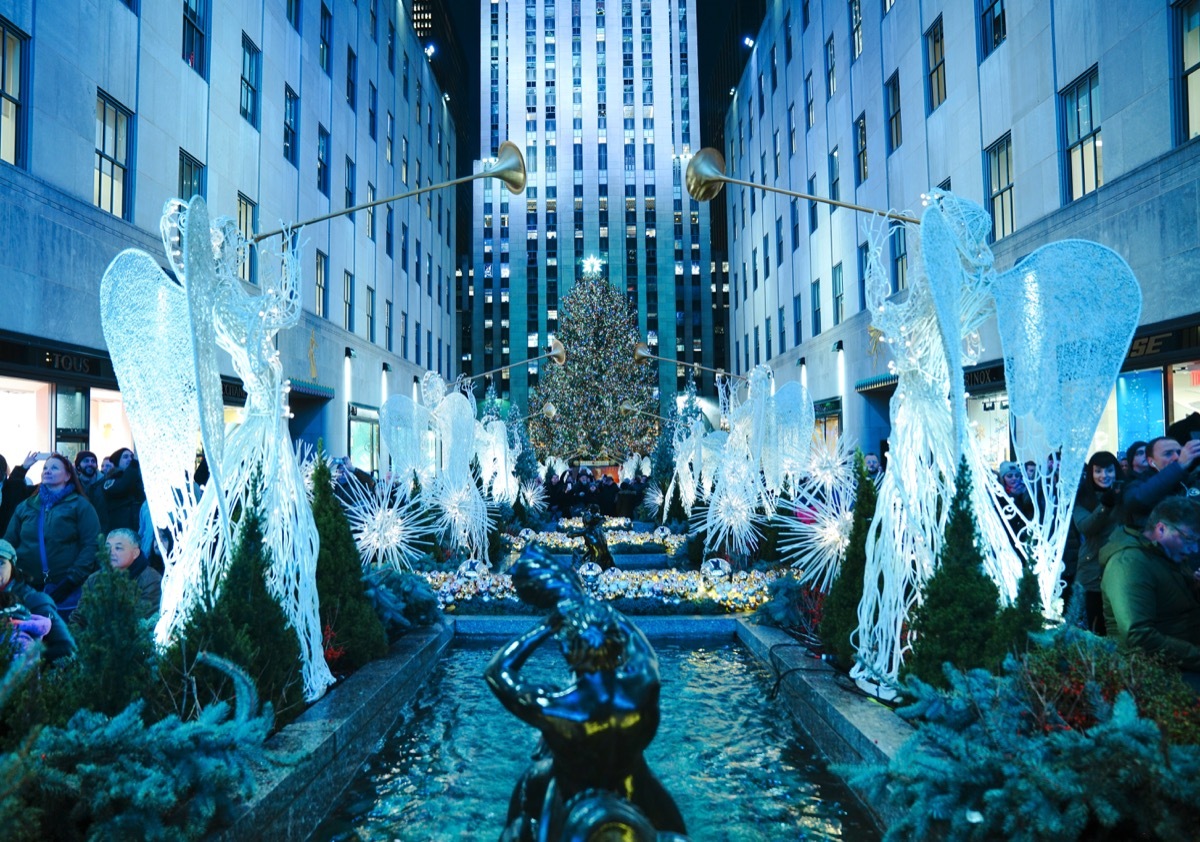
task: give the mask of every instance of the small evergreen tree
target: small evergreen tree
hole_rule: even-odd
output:
[[[856,451],[854,467],[857,478],[857,488],[853,516],[853,523],[846,550],[837,575],[823,604],[823,613],[819,628],[821,641],[825,650],[836,657],[838,663],[847,669],[854,664],[855,648],[851,640],[859,625],[858,612],[863,593],[866,564],[866,542],[876,508],[877,494],[874,484],[867,476],[862,451]]]
[[[267,590],[265,574],[270,562],[270,553],[264,544],[256,493],[243,509],[237,545],[214,604],[199,607],[188,620],[181,635],[165,657],[166,691],[172,695],[166,703],[186,717],[202,711],[216,701],[231,699],[237,689],[225,672],[197,662],[202,651],[225,658],[249,672],[260,697],[271,704],[279,727],[294,718],[303,708],[300,646],[295,632],[277,601]],[[324,487],[328,489],[328,469],[323,459],[317,461],[326,473]]]
[[[1023,575],[1019,582],[1017,595],[1013,603],[1000,609],[995,619],[993,635],[990,645],[992,663],[1000,665],[1009,652],[1024,653],[1028,647],[1030,635],[1043,631],[1045,620],[1041,607],[1039,588],[1036,576],[1028,565],[1023,565]]]
[[[971,474],[964,458],[958,468],[955,488],[936,570],[925,585],[921,601],[913,613],[911,627],[915,639],[904,668],[906,674],[937,687],[947,686],[942,664],[951,663],[960,670],[998,667],[996,618],[999,610],[999,589],[983,569],[983,560],[979,549],[976,523],[970,502]]]
[[[316,574],[320,616],[327,650],[342,652],[336,663],[330,665],[342,671],[352,671],[386,654],[388,649],[387,639],[382,624],[366,598],[362,570],[362,562],[343,508],[334,495],[328,467],[323,458],[319,458],[313,473],[313,487],[312,510],[320,540]]]
[[[72,619],[73,631],[78,649],[75,657],[62,668],[61,680],[53,684],[62,692],[56,704],[59,714],[49,721],[63,725],[77,710],[87,709],[113,717],[136,700],[144,698],[157,680],[157,655],[153,642],[150,624],[140,617],[140,592],[137,583],[124,572],[111,567],[108,550],[102,534],[97,540],[99,572],[90,579]]]

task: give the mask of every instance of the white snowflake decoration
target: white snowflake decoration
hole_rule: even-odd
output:
[[[352,476],[341,487],[347,499],[342,503],[363,563],[370,565],[388,565],[398,570],[411,570],[413,562],[422,556],[429,546],[422,536],[428,534],[431,524],[428,502],[418,497],[408,497],[410,485],[383,479],[370,488]]]

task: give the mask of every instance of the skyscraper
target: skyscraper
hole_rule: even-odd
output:
[[[625,291],[645,339],[655,353],[682,363],[659,363],[659,390],[665,403],[686,383],[686,363],[724,365],[713,358],[713,300],[709,247],[709,210],[688,197],[682,181],[690,153],[699,146],[695,0],[498,0],[481,2],[480,157],[490,159],[504,140],[511,140],[524,152],[529,181],[524,194],[513,196],[492,178],[475,182],[473,348],[463,370],[486,371],[537,357],[557,329],[562,298],[583,275],[583,259],[593,256],[602,261],[602,274]],[[503,372],[495,383],[498,394],[521,405],[539,373],[537,361]],[[697,380],[702,390],[712,391],[711,374]]]

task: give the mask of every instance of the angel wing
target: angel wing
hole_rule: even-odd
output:
[[[154,526],[169,529],[180,522],[191,498],[191,483],[200,424],[197,396],[200,388],[195,372],[187,296],[182,286],[169,278],[154,258],[144,252],[132,249],[121,252],[106,269],[101,282],[100,299],[102,330],[122,392],[124,405],[141,460],[156,467],[142,475]]]

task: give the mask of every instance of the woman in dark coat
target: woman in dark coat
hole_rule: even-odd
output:
[[[1106,632],[1101,589],[1102,567],[1099,560],[1099,551],[1119,524],[1119,492],[1121,477],[1119,461],[1115,455],[1106,451],[1097,451],[1089,460],[1077,494],[1072,516],[1072,522],[1080,537],[1075,576],[1075,581],[1083,590],[1087,628],[1102,637]]]
[[[84,496],[70,460],[55,452],[46,459],[37,493],[17,507],[4,538],[15,548],[23,580],[52,598],[60,613],[67,619],[77,603],[83,582],[96,569],[97,537],[101,529],[95,510]]]
[[[93,486],[90,493],[90,500],[99,518],[101,531],[106,533],[114,529],[125,528],[138,531],[140,524],[140,509],[146,498],[140,466],[131,448],[120,448],[109,457],[115,467]]]

